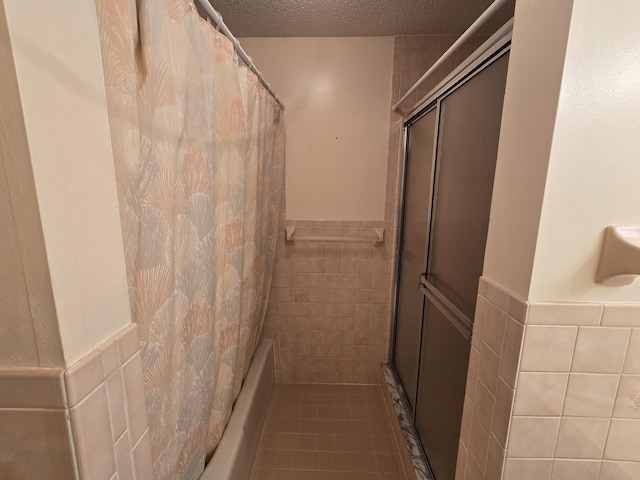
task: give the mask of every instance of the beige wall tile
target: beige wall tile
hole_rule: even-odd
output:
[[[527,326],[524,339],[522,355],[520,367],[521,371],[558,372],[562,372],[569,371],[571,364],[571,360],[578,331],[577,327],[537,326]]]
[[[485,277],[481,277],[479,284],[479,294],[486,298],[490,302],[492,303],[504,312],[509,312],[510,297],[508,293],[493,283]]]
[[[118,441],[114,443],[115,458],[117,469],[117,473],[119,480],[134,480],[133,471],[133,467],[131,455],[131,447],[129,443],[128,436],[125,434],[120,437]]]
[[[131,444],[135,445],[148,427],[148,420],[142,368],[140,353],[136,353],[126,364],[123,365],[122,370],[126,404],[127,422],[129,435]]]
[[[65,407],[66,400],[65,389],[63,379],[64,370],[59,368],[35,368],[33,369],[0,369],[0,408],[30,408],[61,409]]]
[[[489,302],[485,315],[484,327],[482,332],[483,340],[497,353],[501,354],[504,340],[507,318],[508,315]]]
[[[515,394],[515,399],[513,413],[515,415],[528,416],[560,416],[562,412],[568,378],[568,374],[554,373],[523,372],[519,374],[517,388]]]
[[[103,368],[103,375],[105,379],[114,372],[120,365],[118,353],[117,343],[114,337],[99,347]]]
[[[601,418],[580,418],[564,417],[561,421],[555,456],[559,458],[596,459],[601,459],[609,424],[609,419]]]
[[[590,325],[595,326],[599,325],[602,317],[603,306],[600,304],[585,304],[531,303],[529,307],[527,323],[533,325],[558,325],[569,326]]]
[[[563,414],[567,416],[600,417],[610,417],[613,407],[619,380],[618,375],[590,374],[580,374],[570,373]]]
[[[605,460],[602,463],[599,480],[635,480],[640,478],[640,462],[632,462],[610,461]]]
[[[505,465],[503,480],[547,480],[550,478],[552,466],[552,459],[534,459],[512,458],[507,458]]]
[[[79,471],[82,478],[89,478],[98,480],[111,478],[116,468],[106,390],[104,386],[100,385],[86,398],[77,406],[70,410],[70,414]]]
[[[620,373],[622,369],[624,359],[630,334],[630,329],[626,328],[600,327],[580,327],[577,338],[575,352],[571,369],[573,372],[596,373]]]
[[[488,480],[494,479],[499,480],[502,476],[503,465],[505,458],[505,449],[500,445],[495,437],[491,436],[485,477]]]
[[[147,432],[146,430],[138,442],[134,447],[132,453],[134,470],[136,479],[153,479],[153,468],[151,447],[148,430]]]
[[[556,417],[516,417],[514,416],[511,421],[511,425],[507,448],[507,455],[511,458],[517,457],[524,458],[552,458],[555,450],[560,418]]]
[[[611,422],[604,453],[604,459],[610,460],[633,461],[640,461],[640,448],[638,448],[638,440],[640,437],[640,420],[618,419],[612,419]]]
[[[483,478],[484,472],[481,467],[479,462],[474,455],[470,452],[468,452],[467,457],[467,461],[465,467],[465,471],[464,480],[471,480],[477,478]]]
[[[488,433],[489,431],[490,433],[493,419],[493,414],[496,400],[493,394],[486,388],[482,382],[478,382],[476,388],[476,396],[474,400],[474,417]]]
[[[598,480],[599,473],[601,464],[600,460],[579,460],[555,459],[553,463],[551,478],[551,480]]]
[[[464,480],[466,464],[468,455],[468,451],[465,445],[461,441],[458,448],[456,464],[455,476],[455,480]]]
[[[66,410],[14,409],[0,409],[0,476],[4,480],[17,480],[55,478],[72,480],[77,478],[73,453],[71,431]]]
[[[471,423],[473,416],[474,403],[467,394],[465,396],[463,407],[463,412],[461,421],[460,440],[468,447],[470,428],[471,430]]]
[[[528,313],[529,303],[521,299],[512,296],[510,300],[509,309],[509,316],[521,324],[525,324]]]
[[[623,368],[623,373],[630,374],[640,374],[640,329],[636,328],[632,330],[632,331]]]
[[[69,405],[71,407],[75,406],[81,401],[104,380],[104,376],[101,356],[99,350],[94,350],[65,371],[65,383]]]
[[[511,388],[515,386],[516,375],[520,356],[524,333],[524,327],[513,319],[509,318],[507,322],[504,345],[502,355],[500,370],[500,375]]]
[[[618,305],[608,304],[610,305],[605,305],[602,320],[602,326],[640,327],[640,305],[636,304],[622,305]]]
[[[514,397],[514,390],[505,383],[503,379],[500,379],[498,386],[495,409],[491,431],[500,444],[503,448],[506,444],[508,429],[511,416],[512,405]]]
[[[480,360],[478,370],[478,379],[482,381],[487,386],[491,393],[495,394],[497,388],[497,384],[500,367],[500,358],[497,353],[492,350],[485,342],[482,342],[480,346]]]
[[[484,473],[486,466],[490,438],[488,433],[484,429],[476,418],[473,418],[472,421],[469,439],[469,450],[473,455],[477,461],[480,468]]]
[[[469,363],[467,377],[465,392],[470,398],[472,400],[474,399],[476,387],[476,383],[479,364],[480,358],[480,354],[478,350],[473,346],[470,351]]]
[[[488,302],[484,297],[478,295],[477,299],[476,308],[474,315],[474,320],[472,340],[472,345],[478,349],[480,348],[480,343],[484,335],[483,330],[486,318],[486,313]]]
[[[105,384],[107,394],[110,417],[113,439],[114,442],[124,433],[127,427],[125,408],[125,400],[122,381],[122,376],[119,370],[106,379]]]
[[[613,416],[617,418],[627,418],[640,419],[640,375],[621,375],[620,382],[614,408]]]
[[[134,323],[130,323],[127,327],[120,331],[116,337],[120,359],[120,364],[123,364],[137,352],[140,348],[140,344],[137,332],[137,325]]]

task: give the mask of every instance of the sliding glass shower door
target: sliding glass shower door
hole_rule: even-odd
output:
[[[407,175],[404,200],[401,250],[399,262],[394,363],[413,411],[415,427],[426,455],[435,480],[454,480],[474,313],[479,279],[482,273],[508,61],[508,52],[502,52],[481,66],[472,74],[437,98],[434,116],[436,133],[432,138],[419,127],[424,115],[408,121]],[[417,250],[422,257],[415,259],[415,251],[404,237],[413,231],[415,225],[423,225],[420,229],[422,250]],[[435,152],[430,158],[416,157],[414,145],[436,144]],[[428,183],[424,178],[414,178],[411,172],[422,170],[433,172]]]
[[[414,122],[407,142],[408,154],[406,167],[404,220],[402,226],[401,255],[398,276],[398,289],[396,335],[396,344],[403,348],[396,348],[395,359],[396,370],[404,386],[410,407],[414,409],[416,400],[420,345],[421,325],[413,319],[422,317],[423,297],[420,291],[419,284],[420,275],[424,272],[427,259],[427,242],[429,227],[429,215],[424,214],[431,209],[433,165],[438,108],[432,108]]]

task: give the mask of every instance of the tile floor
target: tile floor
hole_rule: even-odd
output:
[[[278,384],[274,390],[250,480],[406,480],[398,449],[380,386],[340,385],[300,385]]]

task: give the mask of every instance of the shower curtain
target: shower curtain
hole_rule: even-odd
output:
[[[97,0],[97,8],[132,313],[140,332],[155,479],[197,479],[206,460],[218,443],[260,337],[273,273],[284,176],[284,129],[281,109],[237,56],[230,41],[198,16],[194,6],[186,0]]]

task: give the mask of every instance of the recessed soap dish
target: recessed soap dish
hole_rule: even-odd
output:
[[[596,274],[596,282],[606,285],[615,286],[630,285],[640,273],[640,226],[609,226],[605,229],[604,240],[600,260]]]

